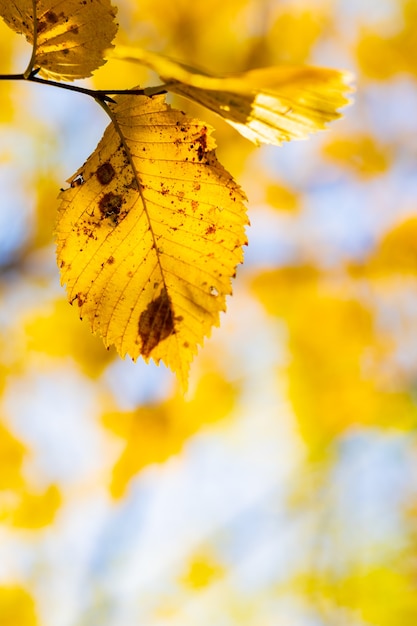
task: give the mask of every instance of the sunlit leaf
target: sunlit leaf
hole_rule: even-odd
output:
[[[114,344],[122,356],[129,354],[134,360],[140,355],[157,363],[161,360],[175,372],[185,387],[190,362],[204,338],[219,321],[219,312],[225,310],[225,296],[231,293],[231,279],[243,257],[242,247],[247,241],[243,230],[247,222],[241,190],[216,159],[214,151],[215,143],[207,126],[166,105],[163,97],[122,96],[112,108],[115,124],[110,124],[95,152],[72,178],[71,187],[62,193],[57,229],[58,261],[70,301],[78,304],[80,316],[88,319],[93,330],[102,336],[106,345]]]
[[[198,553],[193,555],[191,560],[188,565],[188,570],[181,578],[181,583],[186,587],[196,590],[204,589],[208,587],[213,583],[217,581],[223,577],[225,573],[224,568],[209,555],[202,553]]]
[[[64,358],[71,355],[87,376],[97,377],[114,357],[114,351],[103,350],[103,345],[100,339],[91,334],[90,330],[78,320],[64,298],[60,298],[42,309],[37,309],[32,312],[25,327],[28,348],[32,351],[45,353],[52,357]]]
[[[22,490],[19,501],[16,507],[10,512],[8,521],[16,528],[21,528],[35,530],[42,528],[51,524],[54,520],[62,500],[59,488],[55,485],[50,485],[43,491],[39,492],[35,492],[28,490]]]
[[[345,576],[333,572],[327,576],[318,571],[313,571],[310,576],[306,576],[295,582],[295,586],[299,586],[304,596],[310,599],[313,605],[319,604],[329,616],[335,616],[335,610],[342,609],[345,617],[351,615],[352,623],[357,623],[357,616],[361,619],[361,623],[374,626],[401,626],[405,624],[413,624],[417,619],[417,606],[415,600],[415,583],[411,575],[396,562],[357,567],[351,565],[349,573]]]
[[[299,64],[307,62],[312,48],[316,43],[327,24],[328,20],[317,4],[312,10],[308,10],[306,2],[303,7],[292,6],[278,5],[278,11],[281,7],[281,10],[272,24],[268,32],[267,37],[273,52],[275,59],[277,56],[280,63],[284,63]]]
[[[298,195],[290,188],[281,184],[276,183],[272,183],[266,187],[266,202],[273,207],[281,211],[295,212],[299,210],[301,202]]]
[[[380,80],[386,80],[396,75],[406,72],[417,77],[417,65],[415,51],[415,43],[417,35],[417,6],[415,0],[400,0],[395,6],[402,9],[402,16],[395,22],[391,16],[377,28],[363,27],[357,47],[357,55],[360,67],[364,75]]]
[[[386,172],[390,165],[391,161],[390,151],[386,146],[380,145],[372,135],[362,134],[361,135],[341,137],[335,137],[323,146],[323,152],[324,156],[334,161],[366,179],[380,174]]]
[[[372,277],[387,277],[398,278],[406,276],[413,277],[417,277],[417,217],[411,216],[395,226],[383,236],[381,240],[366,260],[362,263],[351,264],[350,268],[353,274],[358,275],[366,275]]]
[[[111,4],[110,0],[81,1],[77,0],[60,1],[54,0],[36,0],[37,34],[34,68],[41,68],[39,75],[48,78],[63,80],[73,80],[90,76],[92,72],[104,63],[104,52],[110,45],[118,28],[114,20],[117,11]],[[8,25],[16,32],[24,34],[29,42],[33,45],[34,37],[34,21],[32,0],[0,0],[0,14]]]
[[[0,620],[1,626],[37,626],[39,623],[36,614],[34,601],[31,595],[23,587],[16,585],[4,585],[0,587]]]
[[[288,339],[289,361],[287,369],[288,383],[288,393],[300,427],[300,431],[314,454],[324,454],[326,446],[352,427],[365,426],[378,426],[383,428],[414,429],[417,419],[417,409],[409,392],[401,388],[386,389],[378,380],[378,370],[372,367],[373,355],[379,358],[384,351],[384,337],[378,335],[372,310],[353,297],[347,297],[346,288],[343,296],[321,284],[314,269],[299,268],[295,270],[291,272],[286,269],[260,275],[255,282],[255,290],[270,312],[282,318],[288,326]]]
[[[11,490],[22,487],[23,483],[23,478],[21,473],[23,461],[25,453],[25,446],[19,440],[14,437],[4,425],[0,423],[0,457],[1,461],[0,470],[0,490]]]
[[[340,117],[338,109],[347,104],[348,100],[344,94],[351,90],[348,85],[352,77],[346,72],[325,68],[283,66],[252,70],[243,74],[221,78],[200,73],[165,57],[136,48],[120,46],[110,54],[116,58],[138,62],[146,65],[158,73],[167,84],[167,88],[171,91],[201,104],[224,118],[244,136],[257,144],[268,143],[279,145],[284,141],[307,138],[308,134],[325,128],[327,123]]]

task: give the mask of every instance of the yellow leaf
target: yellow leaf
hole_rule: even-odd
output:
[[[338,137],[333,139],[323,147],[323,152],[325,156],[345,166],[363,178],[371,178],[387,171],[390,165],[390,156],[388,148],[377,143],[376,139],[371,135],[361,134],[356,136]]]
[[[56,0],[36,0],[37,33],[34,68],[41,68],[39,74],[44,77],[60,80],[74,80],[91,76],[92,72],[105,63],[104,52],[111,44],[118,28],[114,20],[117,11],[111,4],[110,0],[78,1],[57,2]],[[0,0],[0,14],[8,26],[18,33],[24,34],[29,43],[34,44],[34,25],[32,0]]]
[[[394,5],[396,9],[401,8],[402,16],[397,16],[396,11],[383,23],[378,25],[378,30],[374,31],[368,27],[362,29],[361,36],[357,45],[357,55],[360,68],[365,75],[371,78],[379,80],[384,80],[405,72],[417,77],[417,67],[415,51],[415,43],[417,35],[417,6],[415,0],[402,0]],[[391,33],[397,24],[396,32]]]
[[[65,298],[61,297],[46,307],[33,310],[25,326],[28,350],[44,353],[56,358],[65,358],[71,355],[86,375],[94,378],[99,376],[103,370],[114,357],[114,351],[103,350],[101,339],[92,335],[88,328],[75,317]]]
[[[326,451],[326,447],[350,428],[374,426],[407,430],[415,428],[417,412],[412,396],[405,388],[385,388],[380,382],[378,374],[370,365],[373,356],[385,353],[385,336],[376,332],[373,312],[356,299],[349,297],[348,283],[335,293],[322,281],[315,270],[301,267],[278,270],[258,276],[254,284],[255,290],[270,312],[284,318],[288,328],[288,347],[290,355],[287,369],[288,385],[288,394],[297,418],[301,434],[310,447],[312,454],[319,455]]]
[[[0,470],[0,490],[10,490],[20,488],[23,484],[23,478],[21,472],[26,449],[23,444],[12,435],[0,421],[0,457],[1,461]]]
[[[372,252],[367,260],[362,264],[352,264],[350,268],[353,275],[366,275],[374,278],[379,277],[399,277],[409,276],[413,277],[417,276],[417,217],[412,216],[397,224],[387,233],[383,237],[376,249]]]
[[[181,581],[184,586],[196,590],[205,589],[223,577],[225,573],[224,568],[213,559],[213,558],[206,554],[194,554],[188,566],[188,570],[185,575],[181,577]]]
[[[298,8],[296,5],[289,7],[291,9],[278,14],[269,31],[266,35],[270,46],[279,62],[290,63],[303,63],[307,61],[313,47],[328,25],[328,20],[325,15],[321,13],[317,5],[311,10],[307,10],[303,7]],[[281,9],[286,9],[284,4]]]
[[[266,200],[269,205],[282,211],[295,212],[300,209],[300,197],[291,189],[283,184],[273,183],[266,187]]]
[[[124,447],[113,469],[110,491],[115,499],[123,496],[131,479],[144,468],[155,463],[162,463],[174,455],[180,453],[186,440],[206,425],[216,423],[225,418],[233,408],[236,392],[233,386],[217,374],[207,374],[200,380],[194,396],[190,401],[186,401],[181,393],[168,400],[157,405],[143,406],[131,412],[112,412],[103,416],[103,425],[124,440]],[[212,403],[212,398],[216,398],[216,402]]]
[[[15,585],[5,585],[0,587],[0,622],[1,626],[36,626],[38,622],[36,615],[34,601],[30,594],[22,587]]]
[[[371,564],[367,567],[363,565],[359,566],[351,566],[350,571],[345,575],[338,575],[333,572],[323,573],[316,571],[309,575],[303,575],[293,579],[293,588],[299,588],[303,595],[311,598],[311,602],[315,604],[319,601],[320,605],[328,609],[328,615],[334,615],[334,608],[343,608],[347,617],[346,623],[358,623],[376,626],[403,626],[416,623],[417,617],[417,609],[415,583],[413,572],[407,572],[405,567],[399,567],[395,561]],[[352,621],[349,620],[349,612],[352,616]]]
[[[110,124],[96,150],[72,179],[70,188],[61,193],[57,230],[58,261],[70,301],[78,304],[81,317],[88,319],[94,332],[99,333],[107,346],[114,344],[122,357],[128,354],[135,360],[140,355],[157,363],[161,360],[176,372],[185,388],[190,363],[203,339],[219,321],[219,312],[225,310],[225,296],[231,293],[231,279],[243,257],[242,247],[246,242],[244,227],[247,222],[242,193],[231,177],[218,162],[214,153],[215,143],[206,125],[170,108],[161,96],[148,97],[127,95],[119,98],[117,104],[109,106],[115,124]]]
[[[46,488],[44,492],[34,492],[22,491],[21,498],[19,503],[10,514],[10,520],[13,527],[35,530],[51,524],[54,520],[57,512],[61,504],[61,495],[57,486],[52,484]]]
[[[336,111],[349,102],[344,93],[351,91],[348,82],[352,79],[349,73],[331,69],[302,66],[290,66],[272,67],[252,70],[242,74],[219,78],[200,73],[165,57],[137,48],[119,46],[116,50],[110,53],[113,58],[135,61],[148,66],[160,75],[166,83],[169,90],[204,106],[221,116],[245,137],[257,144],[266,143],[279,145],[284,141],[306,138],[308,134],[325,128],[327,123],[342,116]]]

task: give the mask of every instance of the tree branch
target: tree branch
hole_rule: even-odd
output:
[[[86,88],[66,83],[59,82],[41,78],[37,76],[39,69],[37,68],[26,75],[27,69],[24,73],[18,74],[10,74],[0,75],[0,80],[24,80],[54,87],[83,94],[91,97],[98,101],[115,103],[114,99],[109,95],[144,95],[150,97],[154,95],[166,93],[166,89],[167,85],[163,85],[148,87],[143,89],[103,90],[98,90]]]

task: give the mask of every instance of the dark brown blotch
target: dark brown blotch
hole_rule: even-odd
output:
[[[49,24],[55,24],[57,23],[59,18],[58,17],[53,11],[50,10],[45,13],[44,18]]]
[[[171,302],[165,286],[159,296],[149,304],[140,316],[138,328],[139,335],[142,341],[141,353],[146,357],[149,357],[151,353],[158,344],[175,332],[174,325],[174,320]]]
[[[201,134],[197,140],[198,144],[197,152],[198,160],[202,161],[207,151],[207,128],[208,127],[204,126],[201,131]]]
[[[113,179],[115,177],[116,173],[111,163],[107,161],[99,166],[96,171],[96,175],[98,180],[102,185],[106,185],[110,183]]]
[[[103,196],[99,202],[99,208],[102,215],[106,217],[118,216],[123,203],[123,199],[121,195],[114,194],[113,192],[109,192]]]

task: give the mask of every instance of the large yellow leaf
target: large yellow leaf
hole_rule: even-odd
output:
[[[210,76],[196,71],[160,55],[137,48],[119,46],[110,53],[112,57],[141,63],[156,71],[166,83],[169,90],[207,107],[224,118],[244,136],[257,144],[266,143],[279,145],[284,141],[306,138],[308,134],[324,128],[327,123],[341,116],[337,109],[349,103],[345,93],[352,90],[348,85],[351,78],[350,74],[339,70],[302,66],[282,66],[251,70],[245,73],[222,78]]]
[[[219,321],[219,312],[225,309],[225,296],[231,293],[231,278],[243,258],[242,245],[246,244],[244,229],[247,220],[243,204],[244,196],[237,185],[216,159],[214,151],[215,143],[207,126],[168,106],[162,96],[149,97],[126,95],[109,107],[114,123],[110,124],[96,150],[72,179],[70,188],[62,192],[57,228],[58,261],[70,301],[78,304],[81,317],[87,317],[93,330],[102,336],[106,345],[114,344],[122,356],[128,354],[135,360],[140,354],[147,360],[163,361],[178,374],[185,386],[190,362],[203,339]]]
[[[103,57],[105,49],[109,47],[117,31],[117,24],[113,21],[117,11],[108,0],[36,0],[37,33],[34,68],[41,68],[39,74],[44,77],[62,80],[73,80],[87,77],[105,62]],[[33,0],[0,0],[0,14],[8,25],[16,32],[24,34],[30,43],[34,42]]]

